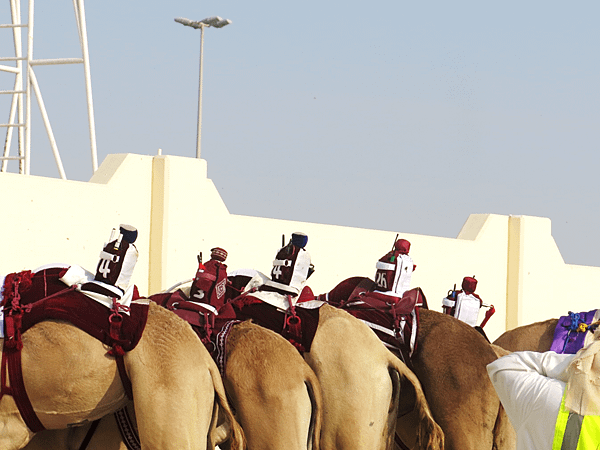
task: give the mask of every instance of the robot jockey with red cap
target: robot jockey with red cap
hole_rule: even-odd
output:
[[[208,304],[218,310],[225,304],[227,281],[227,266],[224,262],[229,254],[222,248],[216,247],[211,250],[211,259],[204,264],[202,262],[201,253],[198,257],[199,266],[198,268],[190,290],[190,300]]]
[[[494,306],[485,304],[480,297],[475,291],[477,285],[477,281],[474,277],[464,277],[461,286],[463,290],[456,290],[456,284],[454,289],[449,292],[447,297],[443,299],[442,304],[443,312],[452,316],[466,323],[471,326],[475,327],[481,332],[483,327],[495,312]],[[483,321],[480,326],[477,326],[479,312],[481,307],[485,307],[489,308]]]
[[[404,239],[400,239],[395,241],[393,249],[381,258],[379,260],[376,265],[375,283],[377,284],[376,291],[387,292],[401,298],[404,292],[410,289],[412,274],[416,267],[408,253],[410,249],[410,242]]]

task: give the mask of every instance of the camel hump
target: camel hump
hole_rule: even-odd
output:
[[[550,319],[545,321],[518,327],[512,330],[508,330],[492,343],[512,352],[517,351],[535,351],[544,352],[549,350],[553,341],[554,333],[559,319]]]

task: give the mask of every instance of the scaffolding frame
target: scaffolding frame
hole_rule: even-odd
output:
[[[21,0],[9,0],[11,11],[12,24],[0,24],[0,28],[13,29],[14,56],[8,57],[0,57],[0,71],[14,73],[16,78],[12,90],[0,90],[0,94],[11,95],[12,99],[7,123],[0,123],[0,128],[7,128],[3,154],[0,158],[1,164],[0,172],[6,172],[9,160],[19,160],[19,173],[29,175],[30,171],[31,151],[31,103],[32,91],[36,98],[56,163],[60,177],[66,180],[66,176],[58,148],[35,73],[34,67],[44,65],[75,64],[83,64],[85,81],[91,155],[93,173],[98,169],[95,127],[86,22],[85,15],[84,0],[73,0],[73,4],[81,49],[82,58],[33,59],[34,23],[34,0],[28,0],[28,23],[21,23]],[[13,132],[17,128],[17,156],[11,156],[10,152],[12,144]],[[24,55],[22,46],[22,30],[27,29],[27,45]],[[3,62],[12,62],[16,65],[4,65]]]

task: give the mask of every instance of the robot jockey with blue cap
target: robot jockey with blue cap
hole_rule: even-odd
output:
[[[82,290],[88,293],[95,293],[106,296],[119,299],[123,297],[130,287],[131,278],[139,255],[138,251],[134,243],[138,236],[138,231],[135,227],[125,224],[121,224],[118,230],[113,228],[109,241],[104,246],[100,254],[95,276],[92,281],[85,283],[81,286]]]
[[[254,277],[249,281],[241,295],[227,304],[220,312],[221,318],[241,320],[251,319],[258,324],[281,334],[299,349],[304,348],[312,339],[316,326],[307,331],[303,329],[303,325],[309,324],[312,319],[305,316],[301,319],[303,314],[301,306],[315,298],[311,289],[306,285],[306,281],[314,271],[309,252],[305,248],[309,238],[305,233],[295,232],[288,243],[283,245],[276,254],[273,263],[270,278],[257,270]]]
[[[308,236],[300,232],[294,232],[291,237],[290,242],[279,250],[273,262],[273,268],[271,273],[272,287],[276,283],[284,286],[279,287],[287,293],[291,293],[289,288],[292,288],[292,293],[299,294],[303,288],[306,281],[310,275],[314,272],[314,268],[311,263],[311,256],[305,248],[308,241]]]

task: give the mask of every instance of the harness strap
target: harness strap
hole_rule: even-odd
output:
[[[45,429],[35,412],[25,389],[22,375],[21,356],[21,351],[23,346],[21,338],[21,328],[23,311],[29,309],[21,307],[20,303],[19,286],[21,282],[21,276],[16,276],[13,282],[14,292],[14,296],[8,309],[5,318],[5,337],[3,345],[1,375],[0,400],[5,394],[12,396],[25,423],[30,430],[35,433]],[[11,386],[6,382],[10,381]]]
[[[11,350],[6,348],[3,350],[7,353],[9,378],[12,385],[10,388],[12,396],[25,423],[32,432],[36,433],[45,429],[34,410],[25,389],[22,373],[21,358],[21,350]]]
[[[295,308],[292,297],[288,294],[286,298],[289,304],[289,312],[290,313],[286,312],[284,323],[284,327],[283,332],[287,333],[287,337],[288,341],[294,345],[300,352],[305,351],[302,347],[302,322],[300,318],[297,314]]]
[[[406,446],[397,433],[395,435],[395,441],[396,445],[400,447],[403,450],[410,450],[409,447]]]
[[[86,450],[99,424],[100,420],[101,419],[96,419],[98,420],[93,421],[86,435],[79,448],[79,450]]]
[[[115,412],[114,415],[116,421],[122,438],[128,450],[141,450],[141,445],[138,434],[136,430],[132,420],[128,413],[128,409],[127,406]]]
[[[110,336],[113,341],[112,349],[108,353],[108,354],[115,357],[115,361],[117,365],[118,371],[126,394],[131,401],[133,399],[132,385],[127,373],[123,357],[125,352],[121,344],[126,342],[121,337],[121,330],[123,319],[120,310],[128,311],[129,307],[119,304],[116,298],[113,298],[113,313],[109,317],[109,322],[110,326],[109,331]]]

